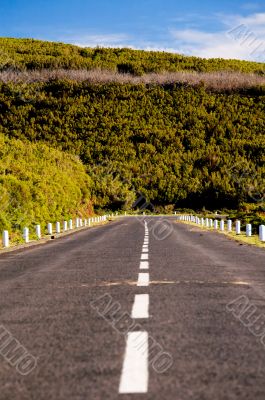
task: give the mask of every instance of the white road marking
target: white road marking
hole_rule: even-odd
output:
[[[148,253],[148,248],[143,248],[142,251],[142,253]]]
[[[149,269],[149,262],[147,261],[141,261],[140,264],[140,269]]]
[[[137,286],[149,286],[149,273],[139,273],[138,275],[138,279]]]
[[[148,389],[148,333],[143,331],[143,332],[137,331],[139,332],[128,332],[127,338],[125,354],[124,358],[122,371],[119,388],[119,393],[123,394],[136,393],[147,393]]]
[[[142,253],[141,258],[141,260],[148,260],[148,253]]]
[[[137,319],[138,318],[149,318],[149,295],[147,294],[136,294],[135,297],[131,315],[131,318]]]

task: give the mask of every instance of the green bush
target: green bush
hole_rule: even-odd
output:
[[[15,139],[9,139],[0,134],[0,197],[0,230],[7,229],[11,230],[39,224],[43,226],[48,222],[60,221],[64,218],[68,218],[79,213],[86,213],[91,205],[91,181],[87,175],[84,167],[76,157],[66,154],[42,144],[34,144],[27,141],[22,141]]]

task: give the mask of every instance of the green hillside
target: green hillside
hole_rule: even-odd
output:
[[[81,48],[76,46],[60,43],[46,42],[30,39],[22,39],[0,38],[0,69],[14,68],[19,70],[46,69],[60,68],[67,69],[92,69],[99,68],[139,75],[150,72],[154,72],[169,71],[173,72],[186,70],[191,71],[205,72],[225,70],[264,74],[265,70],[265,64],[245,61],[216,59],[202,59],[195,57],[189,57],[177,54],[161,52],[134,50],[125,48],[121,49],[103,48]]]
[[[242,188],[242,182],[237,183],[233,169],[237,164],[239,177],[246,171],[251,174],[246,178],[252,182],[254,173],[255,179],[261,181],[264,173],[265,150],[264,127],[264,93],[246,94],[230,94],[208,93],[204,88],[170,87],[136,85],[90,85],[85,83],[65,82],[51,82],[38,85],[35,97],[31,102],[24,102],[29,86],[23,86],[20,91],[13,85],[2,85],[0,99],[1,110],[0,126],[3,133],[10,136],[35,142],[43,141],[52,146],[79,156],[94,174],[96,193],[95,206],[110,207],[118,202],[117,185],[128,193],[127,188],[142,192],[157,205],[177,204],[210,207],[237,206],[239,202],[251,200],[248,195],[248,185]],[[113,190],[109,183],[115,177]]]
[[[192,84],[181,82],[167,84],[135,82],[92,83],[85,79],[76,79],[74,74],[65,74],[63,79],[54,77],[42,79],[42,68],[93,68],[98,67],[120,70],[120,64],[135,63],[131,73],[178,70],[215,71],[229,70],[262,73],[264,64],[237,61],[205,60],[164,53],[156,53],[123,49],[83,49],[68,45],[26,40],[1,39],[2,53],[11,55],[19,68],[39,68],[40,72],[37,81],[18,81],[14,79],[0,82],[0,132],[7,137],[19,139],[26,143],[31,142],[38,146],[43,143],[70,155],[66,157],[79,156],[86,168],[92,184],[90,198],[96,209],[130,209],[140,192],[159,210],[186,207],[215,209],[224,207],[237,208],[248,202],[262,211],[264,203],[265,143],[264,131],[265,125],[265,85],[239,86],[236,90],[220,88],[217,92],[203,81]],[[67,185],[70,197],[75,194],[79,183],[84,188],[84,168],[78,163],[80,170],[68,177],[76,186]],[[48,152],[44,152],[43,156],[48,164],[51,158]],[[66,212],[68,205],[57,214]],[[2,69],[6,69],[8,65],[2,62]],[[82,202],[82,195],[79,199],[79,206]],[[75,202],[74,210],[79,207]],[[36,174],[41,174],[40,168]]]

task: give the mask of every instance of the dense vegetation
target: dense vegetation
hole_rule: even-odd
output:
[[[177,54],[161,52],[134,50],[126,48],[121,49],[91,48],[81,48],[76,46],[60,43],[46,42],[28,39],[22,39],[0,38],[0,69],[5,69],[14,68],[19,70],[46,69],[62,68],[65,69],[91,69],[100,68],[139,75],[150,72],[155,72],[168,71],[172,72],[189,70],[190,71],[205,72],[225,70],[230,71],[237,71],[264,74],[265,70],[265,64],[245,61],[214,59],[202,59],[195,57],[189,57]]]
[[[96,207],[116,208],[121,206],[130,207],[137,192],[141,192],[157,206],[173,204],[189,206],[196,208],[204,206],[210,208],[227,207],[236,207],[241,202],[250,201],[257,191],[264,193],[263,181],[265,172],[264,103],[265,97],[263,91],[253,94],[232,94],[208,93],[203,87],[195,88],[172,86],[167,87],[138,85],[95,85],[66,81],[56,82],[22,86],[3,84],[0,88],[0,103],[1,109],[0,128],[4,134],[21,139],[27,139],[33,142],[41,141],[65,151],[79,156],[93,176],[94,183],[94,200]],[[34,93],[34,97],[29,101],[25,101],[28,97]]]
[[[13,230],[20,229],[25,226],[31,226],[37,224],[45,225],[48,221],[53,222],[78,215],[78,213],[87,213],[91,211],[90,192],[91,181],[87,175],[84,167],[76,157],[62,153],[43,144],[33,144],[26,141],[22,141],[15,139],[9,139],[0,134],[0,226],[0,230],[5,229]]]
[[[28,215],[31,222],[58,218],[94,205],[96,209],[130,209],[141,193],[158,210],[172,210],[177,207],[189,207],[196,209],[241,208],[244,213],[258,212],[260,217],[264,211],[265,140],[264,135],[265,87],[259,84],[265,69],[264,64],[227,60],[205,60],[173,54],[138,51],[126,49],[82,49],[75,46],[28,40],[0,39],[2,50],[0,54],[0,132],[1,136],[0,151],[7,156],[2,157],[2,169],[7,172],[2,173],[3,196],[15,196],[15,192],[27,193],[29,208],[21,215]],[[239,85],[214,86],[213,81],[218,78],[220,82],[228,76],[222,74],[217,75],[193,75],[187,80],[162,79],[160,75],[138,78],[131,75],[114,75],[118,72],[140,75],[144,73],[167,71],[224,71],[242,72],[251,74],[249,79],[244,75]],[[14,162],[17,156],[7,137],[21,148],[21,154],[26,157],[27,151],[32,156],[27,173],[23,157]],[[2,225],[19,218],[11,210],[12,206],[1,213]],[[107,68],[117,79],[97,78],[108,73],[97,70],[95,79],[89,79],[87,70],[94,76],[93,68]],[[43,197],[38,198],[41,188],[41,181],[48,189],[44,193],[54,207],[48,207]],[[10,177],[24,187],[23,191],[7,182]],[[88,178],[83,167],[73,156],[78,156],[86,167]],[[54,188],[59,191],[58,196],[52,195]],[[58,169],[57,157],[63,167]],[[57,149],[51,150],[42,143]],[[44,168],[44,179],[40,178]]]

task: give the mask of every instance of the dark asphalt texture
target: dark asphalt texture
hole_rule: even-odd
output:
[[[150,232],[149,254],[151,283],[149,287],[136,287],[144,232],[143,219],[129,217],[120,219],[103,226],[93,228],[53,241],[41,246],[0,255],[1,325],[8,329],[12,334],[37,360],[37,367],[27,376],[22,376],[0,356],[0,400],[86,400],[108,399],[197,400],[265,400],[265,348],[259,339],[226,309],[227,304],[240,296],[246,296],[252,304],[256,305],[258,314],[265,314],[265,250],[235,242],[218,233],[203,231],[198,228],[176,222],[174,218],[166,218],[173,226],[172,232],[164,241],[157,237],[157,226],[154,235],[153,228],[155,224],[163,224],[163,217],[146,217]],[[173,366],[163,374],[156,373],[150,365],[148,394],[119,395],[118,390],[125,347],[125,337],[119,333],[91,307],[91,302],[107,293],[120,303],[122,310],[130,314],[135,294],[147,292],[150,296],[150,319],[140,321],[141,327],[173,357]]]

